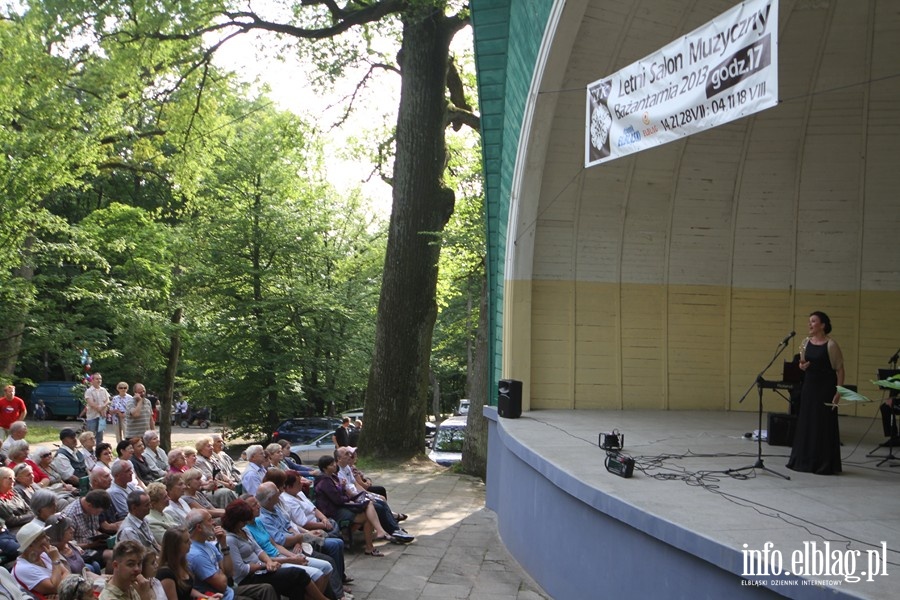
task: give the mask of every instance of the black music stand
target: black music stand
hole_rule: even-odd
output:
[[[789,476],[778,472],[765,466],[762,457],[763,392],[765,380],[763,375],[785,349],[793,336],[793,332],[790,336],[781,342],[772,358],[759,374],[757,375],[753,384],[748,388],[738,402],[742,403],[755,385],[758,390],[758,419],[757,442],[758,450],[757,459],[754,464],[739,468],[726,470],[725,473],[729,474],[747,470],[760,469],[788,480],[791,480]]]
[[[896,390],[892,388],[881,388],[884,389],[889,389],[889,397],[893,399],[890,411],[890,430],[887,434],[888,439],[871,450],[866,456],[882,458],[876,465],[877,468],[889,461],[900,461],[900,456],[894,455],[894,448],[900,445],[900,435],[897,434],[898,422],[898,411],[900,411],[900,393]],[[896,361],[892,362],[894,368],[890,369],[878,369],[878,380],[885,380],[900,373],[896,366]],[[887,448],[888,452],[887,456],[874,454],[882,448]],[[899,467],[900,463],[895,462],[895,464],[890,464],[889,467]]]

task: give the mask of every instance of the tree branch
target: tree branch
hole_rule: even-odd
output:
[[[452,125],[455,131],[459,131],[463,124],[473,129],[476,133],[480,133],[480,117],[473,112],[453,105],[448,103],[447,112],[447,125]]]

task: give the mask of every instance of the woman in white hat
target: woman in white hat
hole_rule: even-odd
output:
[[[51,545],[45,532],[49,527],[38,522],[32,521],[21,527],[16,535],[20,548],[20,555],[11,572],[20,585],[35,595],[39,600],[48,595],[56,594],[59,586],[63,579],[70,574],[68,563],[59,553],[58,549]]]

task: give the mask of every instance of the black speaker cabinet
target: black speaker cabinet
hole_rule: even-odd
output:
[[[499,380],[498,389],[498,413],[500,417],[509,418],[520,418],[522,411],[522,381],[509,379]]]
[[[768,413],[768,444],[774,446],[792,446],[794,438],[797,416],[785,413]]]

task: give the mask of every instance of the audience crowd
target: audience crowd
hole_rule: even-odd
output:
[[[0,586],[16,585],[34,599],[87,600],[99,594],[100,600],[251,600],[353,599],[348,586],[353,580],[345,570],[345,553],[351,550],[355,532],[361,532],[366,556],[384,557],[376,542],[409,543],[415,539],[398,524],[408,516],[393,511],[387,501],[387,492],[356,469],[356,448],[343,445],[311,467],[290,459],[289,444],[251,445],[245,450],[246,466],[242,472],[227,453],[221,435],[204,436],[192,446],[163,450],[144,386],[135,383],[133,397],[126,382],[120,382],[114,397],[101,387],[102,377],[96,373],[86,394],[88,429],[80,434],[68,427],[60,430],[58,447],[29,445],[23,405],[18,420],[0,422],[0,435],[6,434],[0,470],[0,560],[12,578],[0,577]],[[116,434],[116,447],[103,441],[103,431]],[[109,430],[97,424],[113,416]]]

